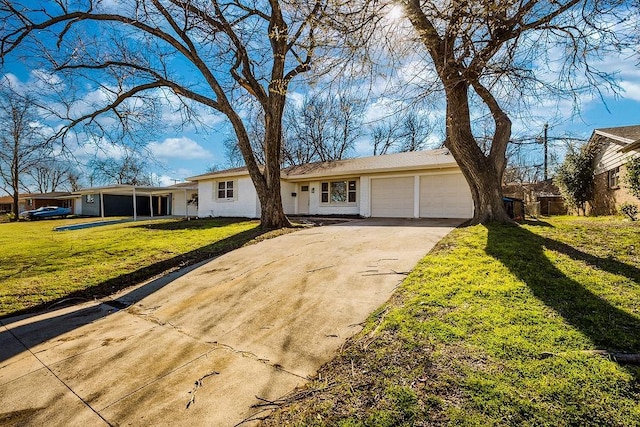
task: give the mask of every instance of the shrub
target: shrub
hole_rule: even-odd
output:
[[[577,210],[579,215],[581,210],[585,214],[585,203],[593,198],[594,184],[594,160],[600,146],[597,144],[591,145],[587,144],[578,150],[572,149],[567,155],[562,165],[558,168],[554,181],[558,186],[563,197],[569,206]]]
[[[627,216],[633,221],[635,221],[639,211],[638,207],[634,204],[629,203],[625,202],[620,206],[620,210],[623,214]]]

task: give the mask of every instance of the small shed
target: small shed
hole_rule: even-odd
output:
[[[503,197],[503,202],[506,210],[509,217],[517,221],[521,221],[524,220],[524,200],[512,197]]]

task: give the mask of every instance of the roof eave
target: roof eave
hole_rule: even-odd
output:
[[[619,150],[620,152],[625,153],[632,151],[640,151],[640,140],[638,140],[624,147]]]
[[[400,167],[393,167],[370,169],[356,169],[345,171],[346,170],[313,172],[305,174],[287,175],[282,176],[282,180],[307,180],[325,177],[331,177],[373,175],[378,174],[398,172],[408,172],[424,170],[428,169],[429,170],[455,168],[459,167],[456,162],[447,161],[442,163],[436,163],[424,165],[416,165]]]
[[[223,171],[215,173],[211,174],[201,175],[186,178],[187,181],[197,182],[200,181],[228,177],[232,177],[249,176],[249,171],[239,171],[226,173]]]
[[[605,137],[611,140],[619,145],[624,145],[629,144],[634,142],[633,140],[616,135],[602,131],[603,130],[596,129],[593,133],[604,137]]]

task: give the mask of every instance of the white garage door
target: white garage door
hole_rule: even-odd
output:
[[[461,173],[459,174],[429,175],[421,177],[420,188],[420,217],[427,218],[470,218],[473,214],[473,204],[470,190],[464,177]]]
[[[374,217],[392,217],[409,218],[414,216],[414,177],[403,177],[401,178],[379,178],[371,180],[371,215]]]

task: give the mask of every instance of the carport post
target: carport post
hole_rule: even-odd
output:
[[[104,208],[104,201],[103,192],[101,191],[99,192],[100,200],[100,206],[101,218],[103,218],[105,217]]]
[[[136,194],[136,190],[134,186],[133,189],[133,218],[135,222],[137,219],[137,211]]]

